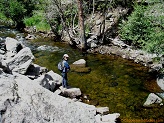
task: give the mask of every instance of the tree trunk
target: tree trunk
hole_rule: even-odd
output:
[[[93,10],[92,15],[94,15],[95,7],[95,0],[93,0]]]
[[[79,35],[81,46],[82,51],[86,51],[86,41],[85,34],[84,21],[83,13],[83,9],[82,4],[83,6],[83,0],[77,0],[78,8],[78,14],[79,14],[78,18],[79,22],[79,26],[80,30]]]
[[[105,6],[103,10],[103,16],[102,14],[103,20],[103,21],[101,25],[102,28],[100,28],[100,33],[102,37],[101,41],[104,45],[105,41],[104,43],[105,33],[105,27],[106,13],[106,9],[108,1],[109,0],[105,0]]]

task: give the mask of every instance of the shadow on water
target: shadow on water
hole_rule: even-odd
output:
[[[83,102],[97,106],[105,106],[109,107],[110,113],[120,113],[120,122],[125,123],[131,120],[140,120],[140,123],[144,123],[148,122],[140,119],[163,119],[164,109],[163,107],[147,108],[143,108],[143,104],[146,100],[147,97],[150,92],[159,92],[160,90],[155,81],[155,78],[151,75],[149,73],[147,68],[139,64],[135,64],[133,61],[124,59],[113,55],[89,54],[84,56],[80,53],[78,49],[72,48],[68,45],[64,43],[56,42],[50,40],[45,38],[39,38],[39,39],[27,42],[32,49],[33,53],[35,56],[35,63],[41,66],[44,66],[53,71],[60,74],[60,73],[57,69],[57,64],[61,59],[63,54],[66,53],[70,55],[69,63],[72,64],[73,62],[82,58],[87,61],[87,67],[90,67],[91,71],[87,73],[83,73],[72,71],[68,72],[69,85],[73,87],[77,87],[81,89],[82,93],[88,96],[88,100]],[[50,46],[54,47],[58,47],[58,50],[52,51],[40,51],[35,49],[42,45]]]

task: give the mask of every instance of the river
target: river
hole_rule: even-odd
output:
[[[73,87],[77,87],[81,89],[82,93],[88,96],[89,101],[84,103],[92,104],[96,106],[105,106],[109,107],[110,113],[120,113],[120,117],[123,123],[129,122],[133,120],[140,120],[140,123],[146,123],[148,119],[159,119],[163,118],[164,109],[159,107],[151,108],[144,108],[143,105],[146,100],[149,93],[153,92],[157,92],[159,91],[155,81],[155,77],[148,72],[148,68],[141,65],[135,63],[131,60],[127,60],[114,55],[89,54],[82,55],[78,49],[72,47],[65,43],[61,42],[53,42],[50,38],[46,38],[40,37],[34,40],[25,40],[25,34],[1,24],[0,27],[0,42],[4,42],[6,37],[10,37],[15,38],[20,41],[26,46],[30,47],[35,57],[34,63],[38,64],[38,65],[46,67],[50,70],[52,70],[57,73],[61,73],[57,69],[57,64],[60,60],[63,54],[66,53],[70,55],[69,63],[71,64],[75,61],[81,59],[85,59],[87,62],[87,67],[89,67],[91,71],[86,73],[80,72],[70,71],[68,74],[69,85]],[[37,49],[38,47],[44,45],[49,48],[46,50],[41,50]]]

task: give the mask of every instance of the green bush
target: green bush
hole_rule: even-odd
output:
[[[0,20],[3,21],[7,20],[6,16],[2,13],[0,13]]]
[[[36,26],[37,31],[38,30],[45,31],[50,30],[50,25],[49,25],[44,17],[43,13],[39,12],[35,12],[32,17],[28,18],[25,18],[24,21],[25,25],[30,27],[31,26]]]
[[[123,41],[136,47],[139,48],[143,49],[149,52],[160,54],[163,54],[164,52],[164,27],[163,23],[164,21],[164,15],[159,13],[162,13],[162,9],[164,6],[164,4],[159,4],[157,7],[157,3],[153,5],[147,7],[143,6],[135,5],[133,13],[127,18],[127,21],[123,22],[119,27],[119,34]],[[151,9],[155,8],[154,9],[154,10]],[[154,11],[155,13],[155,14],[153,13]]]

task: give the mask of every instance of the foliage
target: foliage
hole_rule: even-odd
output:
[[[55,34],[56,35],[58,35],[58,32],[61,28],[61,21],[59,12],[58,8],[58,4],[59,6],[60,4],[59,5],[60,1],[52,0],[47,1],[49,2],[49,3],[46,8],[45,11],[45,15],[48,22],[49,23],[52,30]]]
[[[78,17],[77,14],[77,7],[76,3],[71,3],[67,1],[57,0],[49,0],[49,5],[47,5],[46,13],[46,17],[50,25],[52,30],[55,34],[56,35],[61,36],[64,29],[68,34],[68,28],[71,29],[72,29],[78,24],[77,17]]]
[[[7,20],[6,16],[2,13],[0,13],[0,19],[4,21]]]
[[[112,0],[111,3],[111,4],[113,7],[117,7],[118,5],[122,5],[121,6],[130,8],[137,0]]]
[[[98,12],[102,11],[103,10],[105,6],[109,9],[114,8],[120,6],[124,7],[131,8],[132,6],[137,0],[109,0],[111,1],[107,0],[108,1],[102,0],[103,1],[99,0],[93,0],[95,1],[91,0],[85,0],[86,4],[85,2],[85,8],[87,8],[87,12],[90,13],[92,10],[94,5],[94,9]],[[106,4],[107,1],[107,6]]]
[[[158,8],[156,5],[152,5],[147,7],[139,5],[135,5],[134,10],[134,11],[128,18],[128,20],[122,23],[119,28],[120,28],[120,35],[122,39],[123,40],[127,43],[132,44],[132,45],[143,49],[149,52],[155,53],[159,54],[164,53],[164,29],[163,31],[164,24],[163,26],[164,19],[164,15],[160,14],[161,12],[162,14],[162,9],[164,6],[164,4],[158,4]],[[154,12],[156,12],[157,13],[153,15],[152,11]],[[155,10],[153,11],[153,6]]]
[[[43,31],[44,30],[50,30],[50,26],[47,21],[45,17],[44,18],[44,13],[40,11],[41,12],[37,11],[39,12],[34,12],[32,17],[28,18],[25,18],[24,21],[25,25],[28,26],[36,26],[36,29],[39,30]]]
[[[0,3],[1,12],[8,18],[11,18],[17,25],[22,24],[22,22],[24,18],[24,17],[28,16],[32,16],[33,9],[34,10],[36,10],[39,3],[39,1],[31,0],[6,0],[8,1],[4,0],[1,0]]]
[[[78,25],[76,24],[78,24],[77,16],[76,16],[78,12],[77,9],[77,5],[75,4],[68,5],[70,4],[68,4],[65,9],[64,13],[65,19],[66,17],[67,24],[72,26],[74,17],[75,17],[74,24]]]
[[[4,5],[4,8],[2,10],[4,11],[2,11],[6,17],[10,18],[14,21],[16,22],[22,19],[22,12],[23,14],[27,11],[24,9],[24,5],[21,5],[21,3],[15,0],[9,0],[6,4],[2,4]]]
[[[105,2],[101,3],[100,5],[99,1],[97,4],[96,2],[97,7],[97,11],[99,11],[103,12],[104,9],[109,8],[111,8],[111,3],[109,2],[107,2],[107,6]],[[104,8],[105,6],[106,8]]]

